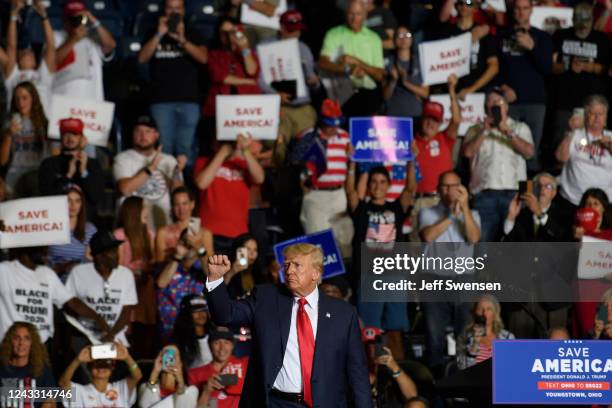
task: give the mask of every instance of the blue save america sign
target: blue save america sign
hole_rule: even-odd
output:
[[[516,340],[508,341],[500,340],[493,343],[493,404],[539,404],[562,405],[566,404],[587,405],[600,404],[607,405],[612,403],[612,341],[601,340],[597,341],[570,340],[564,341],[540,340]]]
[[[274,251],[276,259],[281,266],[281,270],[280,277],[282,282],[284,282],[284,274],[282,268],[284,264],[283,250],[288,246],[300,243],[308,243],[319,246],[322,249],[324,257],[324,264],[323,279],[343,274],[345,273],[345,269],[341,255],[336,243],[332,230],[328,229],[314,234],[302,236],[286,241],[279,243],[274,246]]]
[[[412,160],[411,144],[413,137],[413,123],[411,118],[402,118],[379,116],[374,117],[360,118],[351,118],[349,126],[352,145],[354,150],[352,158],[354,161],[377,162],[400,162]]]

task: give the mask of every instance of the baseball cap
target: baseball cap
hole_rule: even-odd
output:
[[[91,255],[95,256],[106,251],[117,247],[125,241],[115,239],[114,235],[108,230],[99,230],[91,237],[90,243]]]
[[[233,342],[235,341],[233,332],[230,331],[229,328],[222,326],[218,326],[209,331],[209,342],[212,342],[216,340],[223,339],[228,340]]]
[[[64,15],[70,17],[78,15],[86,10],[86,6],[85,5],[82,1],[78,0],[70,0],[65,4],[64,9]]]
[[[181,302],[181,308],[190,310],[192,312],[201,310],[204,311],[209,311],[206,299],[201,295],[189,295],[185,296]]]
[[[431,101],[426,101],[423,105],[422,116],[423,118],[428,117],[432,118],[436,121],[441,122],[443,118],[444,108],[440,103]]]
[[[142,115],[137,118],[137,119],[134,126],[135,127],[140,125],[149,127],[157,130],[157,125],[155,121],[151,116],[147,115]]]
[[[78,134],[82,135],[84,128],[84,123],[80,119],[76,118],[66,118],[60,120],[59,124],[60,134],[70,133],[74,134]]]
[[[362,340],[364,343],[367,342],[375,341],[377,337],[381,336],[383,332],[380,328],[368,326],[369,327],[364,327],[362,330]]]
[[[302,15],[299,11],[295,10],[288,10],[281,15],[280,20],[280,24],[284,27],[289,31],[294,31],[303,30],[307,27],[303,23],[303,19]]]
[[[321,107],[320,117],[320,121],[323,125],[330,126],[339,126],[343,123],[342,111],[339,102],[331,99],[325,99]]]

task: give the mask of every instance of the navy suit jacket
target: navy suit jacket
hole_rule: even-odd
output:
[[[252,345],[246,377],[239,407],[261,407],[267,405],[270,392],[282,365],[289,335],[294,297],[288,290],[271,285],[261,285],[256,287],[250,296],[242,300],[231,300],[226,287],[223,283],[206,295],[213,322],[222,326],[233,325],[250,326],[252,333]],[[353,399],[356,408],[372,408],[372,401],[365,352],[361,339],[358,316],[355,308],[347,303],[319,292],[318,320],[312,378],[313,408],[346,407],[349,400]]]

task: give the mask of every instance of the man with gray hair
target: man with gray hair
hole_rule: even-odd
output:
[[[553,35],[554,53],[553,72],[556,76],[556,89],[560,91],[555,94],[555,139],[552,146],[555,147],[561,142],[573,109],[580,106],[587,96],[601,92],[605,87],[605,78],[611,55],[610,50],[610,43],[605,33],[593,30],[593,6],[585,1],[575,5],[573,16],[573,27],[559,30]]]
[[[258,285],[246,299],[231,301],[223,277],[232,267],[226,255],[214,255],[209,258],[206,286],[206,296],[213,321],[218,325],[231,326],[250,326],[254,338],[241,400],[240,407],[257,407],[284,408],[304,406],[313,407],[347,407],[351,398],[356,408],[371,408],[372,404],[367,364],[359,326],[359,318],[354,307],[339,299],[329,297],[317,289],[323,272],[323,254],[320,248],[311,244],[299,243],[285,248],[283,252],[284,262],[283,269],[286,286],[281,288],[271,285]]]
[[[556,150],[556,157],[558,161],[564,164],[560,180],[561,187],[560,194],[564,201],[566,211],[569,213],[576,209],[584,192],[589,188],[598,187],[605,191],[608,197],[612,197],[612,132],[605,129],[609,107],[608,99],[601,95],[590,95],[585,102],[585,122],[583,128],[577,128],[564,139]]]
[[[544,172],[536,175],[532,182],[532,187],[520,195],[516,194],[509,204],[508,211],[503,228],[504,235],[502,240],[508,242],[560,242],[565,241],[569,234],[568,226],[564,222],[558,206],[554,199],[557,194],[557,181],[551,174]]]
[[[519,182],[527,179],[527,167],[526,160],[534,156],[534,145],[532,135],[529,126],[510,117],[508,112],[509,107],[501,89],[494,89],[487,94],[485,105],[486,117],[483,123],[472,126],[465,136],[463,155],[470,160],[471,178],[469,186],[470,192],[474,195],[473,208],[478,211],[482,221],[481,232],[483,242],[493,242],[499,239],[503,222],[509,204],[515,197]]]

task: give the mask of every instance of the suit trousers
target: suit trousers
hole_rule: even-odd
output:
[[[298,403],[286,401],[278,398],[274,396],[270,396],[269,401],[268,408],[303,408],[307,405]]]

